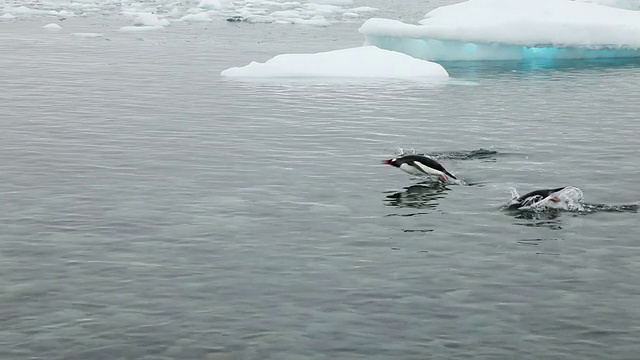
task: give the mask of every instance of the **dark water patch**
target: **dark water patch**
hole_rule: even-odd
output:
[[[435,230],[431,229],[403,229],[403,232],[408,233],[419,232],[423,233],[432,232]]]

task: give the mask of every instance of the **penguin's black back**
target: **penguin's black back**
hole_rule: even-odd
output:
[[[561,188],[549,189],[543,189],[535,190],[521,196],[516,201],[521,202],[526,199],[530,197],[537,196],[541,196],[545,198],[551,194],[566,188],[567,187],[559,187]]]

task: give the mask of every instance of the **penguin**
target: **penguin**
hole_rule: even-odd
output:
[[[538,202],[546,198],[555,203],[561,202],[561,199],[556,196],[551,195],[555,193],[567,188],[567,186],[551,189],[541,189],[535,190],[518,197],[514,196],[511,203],[508,205],[508,209],[513,210],[519,209],[524,206],[528,206]]]
[[[436,176],[446,182],[449,180],[448,177],[455,179],[457,179],[454,175],[449,172],[440,164],[436,161],[428,157],[420,155],[415,155],[408,155],[397,157],[383,161],[383,164],[393,166],[398,168],[409,174],[421,176],[427,175],[431,176],[432,175]]]

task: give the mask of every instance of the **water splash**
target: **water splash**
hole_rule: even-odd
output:
[[[539,196],[533,196],[524,200],[521,205],[517,210],[522,211],[526,211],[541,212],[549,209],[553,209],[577,212],[584,211],[584,207],[582,203],[584,196],[582,190],[576,187],[569,186],[560,190],[545,197]],[[511,199],[506,206],[509,207],[510,205],[517,204],[517,200],[520,196],[515,188],[513,187],[509,189],[511,193]]]
[[[640,204],[620,204],[616,205],[587,203],[583,202],[584,196],[582,190],[576,187],[569,186],[556,193],[551,194],[545,198],[538,196],[527,199],[522,206],[517,209],[521,218],[538,219],[542,213],[554,218],[558,216],[560,212],[565,211],[580,214],[589,214],[603,212],[637,213],[640,208]],[[511,205],[515,203],[520,196],[514,187],[509,188],[511,195],[511,200],[503,207],[506,209]],[[557,197],[560,201],[556,202],[550,199]]]

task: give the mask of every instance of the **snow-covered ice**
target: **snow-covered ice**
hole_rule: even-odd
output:
[[[402,52],[423,59],[435,61],[452,60],[525,60],[532,59],[636,57],[640,55],[640,12],[596,4],[583,1],[559,0],[470,0],[438,8],[428,13],[419,25],[407,24],[396,20],[373,18],[366,21],[359,30],[365,37],[366,43],[386,49]]]
[[[414,58],[398,52],[390,51],[371,46],[360,47],[336,50],[311,54],[286,54],[278,55],[263,63],[252,62],[244,67],[235,67],[222,71],[221,75],[228,77],[258,77],[271,78],[276,77],[299,78],[319,77],[336,78],[392,78],[422,80],[445,79],[449,76],[446,70],[439,64]]]
[[[9,13],[6,13],[2,15],[1,14],[0,19],[14,19],[15,17],[15,16]]]

